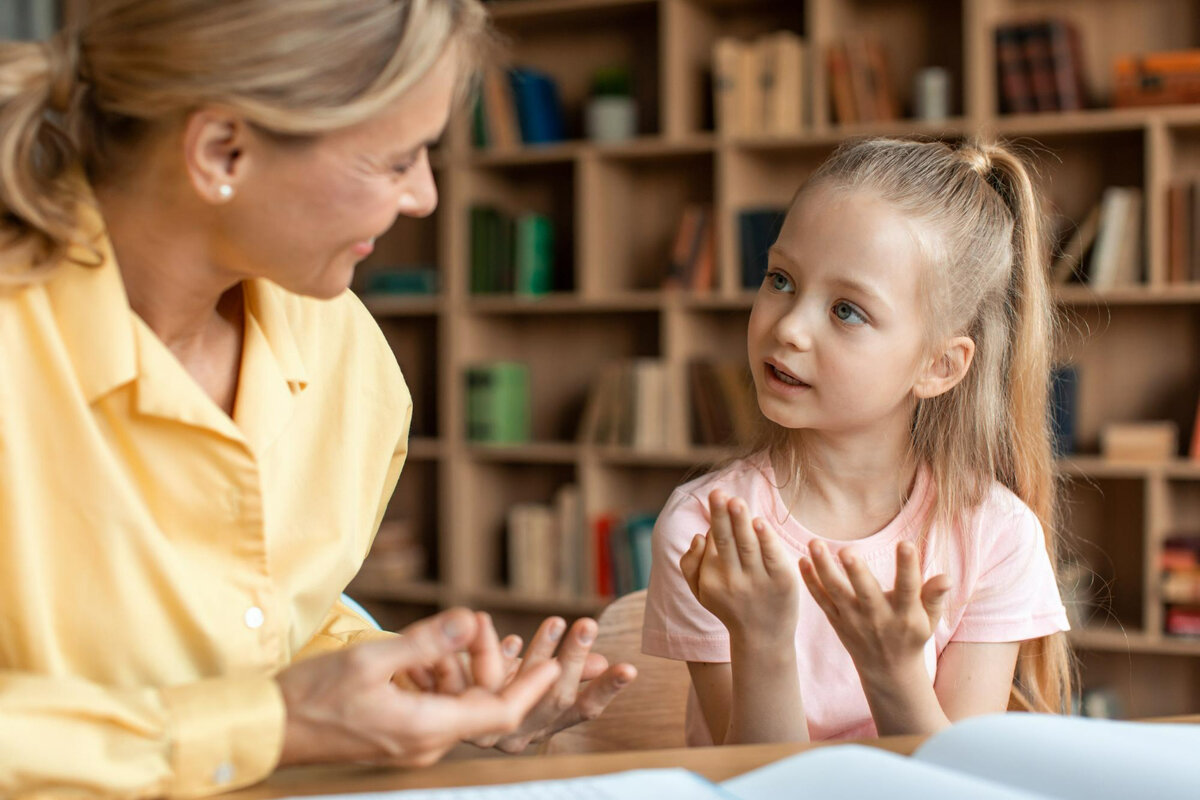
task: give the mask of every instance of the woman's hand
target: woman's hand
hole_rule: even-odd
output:
[[[475,685],[454,696],[409,692],[393,683],[393,676],[440,661],[458,651],[479,647],[480,627],[477,616],[464,609],[453,609],[412,625],[394,639],[364,643],[337,652],[297,662],[277,676],[287,715],[281,765],[323,762],[367,762],[403,766],[432,764],[463,738],[513,733],[559,679],[562,669],[555,660],[544,659],[517,674],[495,690]]]
[[[822,543],[816,542],[810,548],[811,558],[800,559],[800,572],[812,596],[824,612],[852,658],[865,684],[881,685],[917,674],[929,679],[924,663],[924,648],[941,617],[950,582],[946,575],[937,575],[922,584],[916,549],[910,542],[898,544],[896,582],[893,590],[885,592],[861,559],[848,549],[842,551],[840,564]]]
[[[603,656],[589,652],[598,632],[596,621],[586,618],[577,620],[567,632],[565,620],[558,617],[547,618],[539,627],[523,659],[519,658],[521,639],[513,635],[499,641],[490,616],[481,612],[477,618],[481,633],[463,658],[453,655],[439,660],[433,669],[409,673],[412,680],[424,690],[441,694],[458,695],[475,686],[496,692],[549,662],[560,666],[560,676],[513,730],[506,732],[493,731],[463,738],[479,747],[494,747],[508,753],[520,753],[531,743],[539,742],[561,730],[600,715],[616,695],[636,678],[636,668],[626,663],[610,666]]]
[[[719,489],[709,495],[711,527],[707,536],[697,535],[679,563],[691,590],[699,602],[725,625],[735,646],[744,641],[752,641],[755,645],[793,643],[797,619],[800,578],[797,569],[773,529],[760,517],[751,522],[745,502],[738,498],[729,498]]]

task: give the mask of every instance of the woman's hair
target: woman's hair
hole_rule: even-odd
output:
[[[285,138],[309,138],[372,118],[422,78],[451,43],[457,45],[460,96],[493,42],[484,8],[473,0],[89,0],[71,26],[46,42],[0,42],[0,281],[26,282],[61,259],[75,232],[77,195],[69,179],[73,167],[80,167],[93,182],[111,178],[132,161],[134,149],[148,134],[204,105],[218,104],[238,112],[260,130]]]
[[[995,480],[1007,487],[1032,509],[1042,525],[1051,562],[1057,571],[1058,530],[1055,477],[1048,417],[1050,363],[1055,331],[1053,307],[1047,278],[1048,249],[1038,195],[1023,160],[1005,146],[974,142],[955,147],[939,142],[874,138],[842,144],[800,189],[793,204],[814,191],[867,192],[884,200],[918,223],[918,244],[926,267],[919,279],[928,344],[932,348],[956,335],[968,335],[975,344],[975,355],[964,379],[947,393],[917,402],[912,424],[912,457],[930,467],[935,489],[931,522],[941,528],[965,530],[972,511],[985,500]],[[1010,706],[1046,711],[1065,711],[1071,700],[1073,664],[1064,633],[1025,642],[1021,648]],[[793,477],[804,472],[803,436],[766,422],[756,449],[768,449]]]

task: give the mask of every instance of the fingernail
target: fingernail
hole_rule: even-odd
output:
[[[753,527],[757,532],[761,533],[765,531],[765,523],[760,519],[755,519],[753,523]]]
[[[521,644],[520,640],[509,640],[504,643],[503,648],[504,655],[510,658],[514,657],[519,653]]]
[[[565,623],[561,621],[555,621],[549,628],[548,634],[551,641],[558,641],[561,637],[565,628]]]
[[[626,677],[618,675],[619,676],[614,677],[614,685],[618,688],[623,688],[631,682]]]
[[[464,627],[453,617],[448,617],[442,621],[441,627],[444,636],[453,643],[459,640],[465,635]]]
[[[824,553],[824,547],[822,543],[818,542],[813,542],[810,546],[810,552],[813,556]]]
[[[855,563],[856,559],[853,553],[847,552],[843,552],[842,556],[842,560],[845,565],[849,566]]]
[[[578,637],[579,642],[584,645],[589,645],[595,640],[595,631],[589,627],[587,627],[580,631]]]

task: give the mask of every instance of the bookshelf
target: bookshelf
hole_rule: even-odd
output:
[[[1082,32],[1087,84],[1098,98],[1108,94],[1112,58],[1127,52],[1200,47],[1200,4],[1181,0],[898,0],[512,0],[490,3],[497,27],[510,40],[512,59],[552,74],[561,90],[569,140],[546,146],[477,151],[460,121],[434,159],[442,202],[431,220],[400,220],[365,266],[436,262],[441,284],[434,298],[366,297],[392,343],[417,403],[411,454],[388,514],[409,519],[431,556],[424,579],[400,585],[368,570],[348,590],[390,626],[459,602],[491,611],[505,629],[528,635],[544,614],[595,614],[607,601],[599,597],[532,597],[503,587],[503,528],[507,507],[519,501],[545,502],[566,481],[580,485],[585,513],[657,511],[674,486],[728,455],[727,449],[689,447],[686,402],[677,394],[666,447],[649,451],[576,443],[575,431],[591,382],[604,362],[620,358],[660,358],[677,379],[695,356],[744,359],[744,330],[753,295],[740,287],[737,212],[749,207],[786,204],[797,187],[845,136],[917,134],[954,140],[979,132],[1013,139],[1029,148],[1052,206],[1077,223],[1109,185],[1135,185],[1144,191],[1144,280],[1102,292],[1081,284],[1055,287],[1064,331],[1061,357],[1078,365],[1077,452],[1059,462],[1071,548],[1099,577],[1109,610],[1074,633],[1086,686],[1110,686],[1128,717],[1200,712],[1200,640],[1165,635],[1157,587],[1158,552],[1167,534],[1200,528],[1200,463],[1181,458],[1148,464],[1111,463],[1099,454],[1099,435],[1105,422],[1170,419],[1189,437],[1200,395],[1200,284],[1166,282],[1166,186],[1179,175],[1200,178],[1200,106],[1007,115],[999,113],[992,27],[1004,21],[1049,14],[1071,20]],[[808,127],[800,135],[728,137],[712,129],[711,47],[720,35],[752,36],[781,28],[796,32],[810,44]],[[538,298],[469,293],[469,207],[482,202],[548,215],[556,228],[556,291]],[[851,31],[881,36],[888,51],[902,118],[894,123],[835,124],[824,65],[810,55]],[[520,446],[492,447],[466,441],[463,368],[485,359],[518,359],[530,365],[534,440]],[[716,287],[704,295],[660,289],[681,210],[695,202],[712,203],[716,222]],[[592,71],[616,63],[631,68],[639,121],[635,139],[600,145],[580,139],[582,108]],[[951,73],[951,117],[934,123],[909,119],[914,73],[933,64]]]

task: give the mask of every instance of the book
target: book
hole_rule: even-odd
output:
[[[486,146],[496,148],[509,149],[517,147],[522,141],[517,119],[511,80],[505,71],[495,66],[489,66],[483,73],[481,90],[483,105],[483,116],[486,133]]]
[[[713,277],[713,232],[712,207],[706,204],[690,203],[684,207],[679,220],[670,254],[670,259],[663,283],[664,288],[703,291],[711,290]]]
[[[1051,373],[1051,394],[1050,407],[1054,454],[1059,457],[1075,452],[1076,417],[1078,400],[1078,372],[1076,366],[1064,364],[1053,367]]]
[[[733,37],[721,37],[714,42],[712,55],[714,115],[717,132],[721,135],[728,136],[738,135],[746,132],[739,103],[739,94],[744,94],[746,89],[740,86],[744,74],[743,61],[749,48],[749,44]]]
[[[1195,419],[1193,424],[1191,441],[1189,449],[1189,456],[1191,460],[1200,461],[1200,400],[1198,400]]]
[[[1005,24],[996,27],[994,36],[997,66],[998,93],[1001,103],[1001,110],[1005,113],[1030,113],[1036,110],[1033,91],[1027,66],[1023,41],[1024,29],[1022,25]]]
[[[833,116],[833,120],[840,124],[852,124],[859,121],[854,87],[851,75],[851,68],[846,45],[842,40],[829,45],[826,54],[826,60]]]
[[[1087,84],[1084,79],[1085,75],[1081,40],[1078,28],[1067,19],[1049,19],[1045,24],[1045,34],[1048,40],[1056,100],[1056,111],[1075,111],[1084,109],[1089,105]]]
[[[1088,282],[1095,289],[1102,290],[1136,282],[1140,265],[1141,245],[1141,190],[1136,187],[1109,186],[1105,189],[1101,201],[1100,221],[1092,256],[1088,265]]]
[[[529,441],[531,422],[529,369],[524,363],[500,361],[466,367],[466,383],[467,439],[478,443],[511,445]]]
[[[766,272],[769,248],[774,244],[787,212],[787,208],[777,207],[743,209],[738,214],[738,220],[740,240],[742,289],[757,289],[762,282]]]
[[[887,798],[891,800],[928,800],[932,798],[969,798],[973,800],[1126,800],[1132,796],[1164,800],[1193,800],[1200,786],[1193,762],[1200,740],[1200,724],[1131,722],[1026,713],[1010,713],[970,717],[931,735],[910,757],[857,743],[815,747],[718,783],[679,767],[638,769],[585,777],[435,790],[424,789],[366,794],[371,800],[531,800],[554,797],[584,797],[596,800],[658,800],[683,796],[692,800],[765,800],[769,798]]]
[[[545,215],[534,213],[524,213],[515,218],[513,229],[513,291],[518,295],[535,296],[547,294],[553,290],[554,266],[554,234],[553,223]]]
[[[808,73],[805,66],[806,48],[804,40],[792,31],[780,30],[763,36],[755,43],[759,51],[764,97],[764,132],[777,135],[796,135],[804,130],[806,115],[806,94],[805,89]]]
[[[1048,22],[1036,22],[1023,26],[1021,39],[1023,56],[1033,99],[1034,111],[1042,112],[1059,110],[1056,88],[1055,66],[1053,60]]]
[[[1100,224],[1102,206],[1098,203],[1093,207],[1079,224],[1071,229],[1071,234],[1052,263],[1050,281],[1055,284],[1064,284],[1076,278],[1082,280],[1086,279],[1086,266],[1089,253],[1094,245]]]
[[[528,67],[517,67],[508,72],[522,141],[526,145],[560,142],[565,138],[563,109],[557,84],[547,73]]]
[[[1171,421],[1145,421],[1137,422],[1106,423],[1101,432],[1101,452],[1106,459],[1125,462],[1148,462],[1157,463],[1175,458],[1178,452],[1179,435],[1176,423]]]

